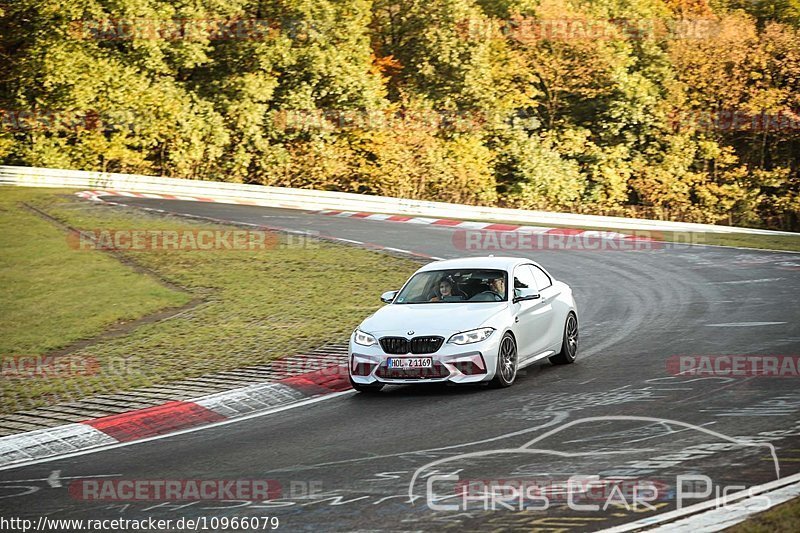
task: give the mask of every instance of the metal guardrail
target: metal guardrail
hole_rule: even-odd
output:
[[[128,191],[142,193],[195,196],[207,197],[219,202],[247,201],[256,205],[296,209],[356,211],[442,218],[448,218],[552,226],[576,226],[634,230],[759,234],[764,235],[798,235],[798,233],[704,224],[551,212],[476,206],[349,193],[172,178],[138,175],[28,167],[0,166],[0,185],[8,185]]]

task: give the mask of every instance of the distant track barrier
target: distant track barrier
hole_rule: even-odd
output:
[[[477,206],[359,194],[291,188],[125,174],[28,167],[0,166],[0,185],[9,185],[60,188],[86,188],[96,190],[129,191],[143,194],[168,195],[179,201],[183,195],[187,199],[294,209],[354,211],[482,221],[490,221],[552,226],[575,226],[638,230],[720,233],[741,233],[761,235],[798,235],[798,233],[717,225],[602,216]]]

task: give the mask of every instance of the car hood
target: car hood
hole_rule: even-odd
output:
[[[442,303],[420,304],[394,304],[386,305],[361,323],[360,329],[371,334],[382,334],[395,333],[405,336],[410,331],[414,331],[413,335],[442,334],[464,331],[480,327],[489,319],[507,307],[508,302],[496,303]]]

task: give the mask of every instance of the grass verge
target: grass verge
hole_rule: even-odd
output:
[[[0,191],[0,247],[3,251],[0,261],[0,313],[4,319],[0,322],[0,354],[22,356],[46,353],[80,339],[96,335],[111,324],[135,319],[162,308],[183,305],[190,299],[189,295],[166,287],[150,277],[141,275],[107,254],[78,252],[68,247],[65,233],[52,224],[24,208],[20,203],[46,198],[49,193],[38,190],[3,187]]]
[[[126,252],[123,256],[174,284],[187,289],[187,293],[173,291],[125,265],[105,252],[70,249],[64,232],[18,206],[23,201],[78,229],[114,229],[173,230],[232,229],[222,226],[79,200],[63,190],[1,188],[2,200],[3,245],[2,334],[2,356],[39,355],[77,339],[95,335],[114,322],[133,319],[166,306],[178,306],[193,298],[202,298],[202,304],[168,319],[140,325],[127,334],[84,347],[69,356],[94,363],[90,371],[19,378],[3,377],[0,414],[88,396],[95,393],[122,391],[249,365],[262,364],[274,358],[308,350],[330,341],[344,341],[354,326],[381,305],[378,296],[382,291],[397,287],[419,266],[415,262],[370,251],[313,240],[301,241],[280,236],[274,248],[249,251],[238,250],[150,251]]]

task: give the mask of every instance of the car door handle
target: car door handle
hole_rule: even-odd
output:
[[[517,316],[515,316],[515,323],[518,323],[519,321],[519,317]]]

